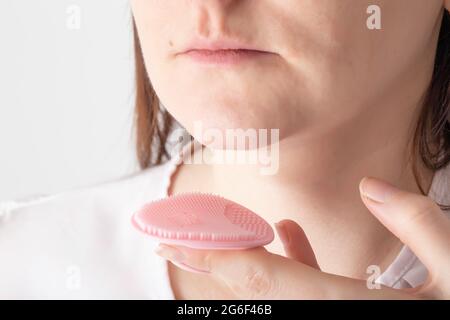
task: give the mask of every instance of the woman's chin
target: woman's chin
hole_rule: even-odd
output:
[[[192,136],[199,142],[214,150],[253,150],[279,141],[279,130],[269,121],[244,121],[241,119],[236,119],[236,121],[214,121],[200,120],[194,121],[185,127]],[[220,115],[215,118],[220,120]]]

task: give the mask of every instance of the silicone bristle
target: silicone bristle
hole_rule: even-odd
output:
[[[243,248],[267,244],[272,241],[274,236],[273,231],[269,224],[259,216],[248,209],[232,201],[217,195],[201,193],[183,193],[151,202],[147,204],[133,216],[133,223],[137,228],[151,236],[157,238],[163,242],[175,243],[198,248]]]

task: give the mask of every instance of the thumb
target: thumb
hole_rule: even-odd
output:
[[[438,205],[429,197],[404,191],[399,189],[388,183],[378,179],[365,177],[360,183],[360,191],[362,199],[366,206],[379,220],[382,223],[417,255],[434,277],[440,277],[448,272],[450,258],[449,254],[450,250],[450,221],[443,213]]]
[[[281,293],[280,286],[277,281],[277,268],[275,267],[274,260],[275,255],[269,252],[263,247],[235,250],[215,250],[195,249],[184,246],[163,244],[160,244],[156,250],[157,254],[169,260],[176,265],[188,271],[206,273],[219,280],[230,288],[234,295],[238,297],[250,297],[250,299],[262,298],[263,299],[269,295],[273,297]],[[276,255],[276,257],[290,261],[286,258]]]

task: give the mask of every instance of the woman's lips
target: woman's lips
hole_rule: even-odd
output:
[[[250,41],[246,41],[241,37],[232,37],[228,35],[220,35],[214,39],[208,39],[197,37],[191,39],[177,55],[199,64],[214,65],[223,65],[223,66],[240,64],[246,61],[255,61],[264,57],[276,55],[275,53],[267,51],[260,47],[252,44]]]
[[[221,65],[227,65],[234,64],[263,57],[268,55],[272,53],[263,51],[248,49],[219,49],[215,50],[205,49],[192,49],[181,54],[188,57],[194,61],[199,63]]]

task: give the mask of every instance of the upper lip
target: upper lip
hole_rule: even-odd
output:
[[[208,39],[194,39],[189,42],[178,54],[182,54],[187,53],[191,51],[198,51],[202,50],[207,51],[212,51],[235,50],[247,50],[265,52],[269,52],[250,44],[244,42],[239,40],[226,38],[222,38],[220,39],[214,39],[216,40]]]

